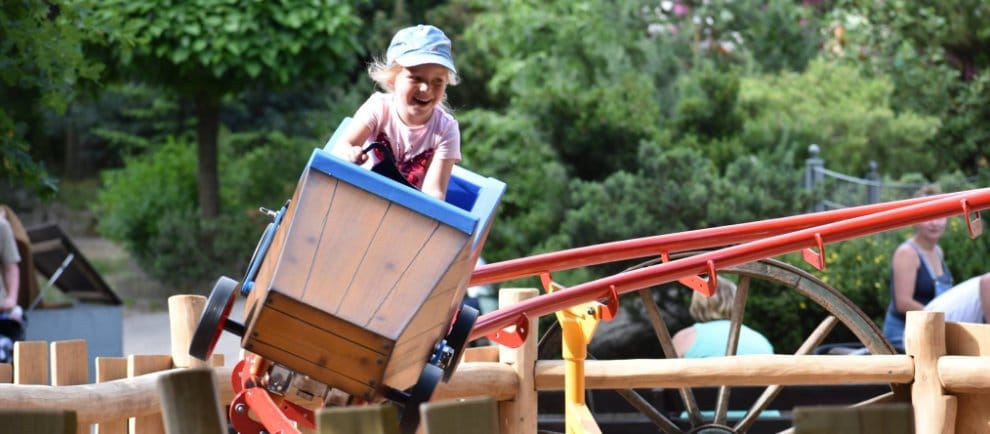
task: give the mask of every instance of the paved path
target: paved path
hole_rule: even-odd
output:
[[[123,317],[123,355],[152,354],[171,354],[171,348],[169,318],[167,310],[149,312],[135,309],[125,309]],[[225,355],[225,366],[233,366],[238,361],[241,348],[239,337],[224,330],[213,352]],[[240,322],[243,316],[244,297],[238,297],[230,315],[231,319]]]

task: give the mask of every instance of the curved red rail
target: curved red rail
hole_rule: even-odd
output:
[[[549,294],[542,295],[480,317],[471,333],[472,340],[520,322],[523,317],[532,318],[549,314],[581,303],[607,298],[613,290],[621,294],[691,276],[707,273],[709,269],[719,269],[805,249],[822,248],[828,244],[948,216],[965,214],[969,225],[978,227],[980,220],[970,220],[968,214],[990,208],[990,187],[942,195],[762,221],[603,244],[497,263],[479,267],[472,276],[472,284],[496,282],[582,266],[688,250],[725,246],[735,243],[743,243],[717,250],[591,281]]]

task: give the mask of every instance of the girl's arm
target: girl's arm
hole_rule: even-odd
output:
[[[914,250],[908,244],[902,244],[895,251],[892,261],[892,271],[894,306],[898,313],[904,313],[911,310],[921,310],[924,306],[914,299],[917,271],[920,265],[920,260]]]
[[[440,200],[444,200],[449,181],[455,161],[454,159],[444,159],[434,158],[426,172],[422,187],[423,192]]]
[[[346,128],[343,134],[337,142],[331,152],[334,155],[357,164],[361,164],[368,159],[366,154],[362,153],[363,145],[367,140],[371,133],[371,129],[362,122],[352,120]]]

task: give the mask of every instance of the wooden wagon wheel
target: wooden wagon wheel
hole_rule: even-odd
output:
[[[838,323],[844,324],[873,355],[896,354],[873,321],[869,318],[845,296],[816,277],[798,268],[777,260],[765,259],[719,270],[719,274],[736,275],[739,279],[729,337],[733,354],[738,343],[738,330],[744,316],[750,280],[754,278],[769,281],[790,289],[822,307],[829,314],[805,340],[795,355],[806,355],[819,345]],[[678,389],[679,395],[688,417],[687,427],[674,421],[633,389],[614,390],[657,427],[657,432],[672,433],[739,434],[748,432],[761,414],[781,392],[784,386],[768,385],[747,411],[731,425],[727,415],[731,387],[723,385],[718,388],[716,405],[711,415],[703,417],[691,388]],[[676,357],[670,333],[654,300],[650,288],[639,291],[647,315],[665,357]],[[560,326],[553,322],[539,342],[539,359],[556,358],[560,347]],[[906,400],[910,391],[906,385],[892,384],[889,392],[870,400]],[[632,266],[628,271],[657,264],[660,258]]]

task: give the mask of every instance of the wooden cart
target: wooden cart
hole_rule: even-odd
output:
[[[239,282],[222,277],[214,289],[193,340],[191,355],[208,358],[223,328],[240,335],[243,348],[276,370],[251,381],[264,383],[269,392],[285,393],[291,385],[291,376],[301,376],[326,387],[306,390],[306,394],[321,395],[334,388],[369,402],[403,396],[403,390],[414,389],[404,396],[413,401],[427,401],[439,377],[450,378],[478,312],[470,308],[459,309],[470,277],[485,240],[505,184],[455,166],[445,203],[329,154],[333,138],[325,150],[315,149],[290,200],[273,217],[257,248],[244,278]],[[247,295],[243,326],[227,318],[237,292]]]

